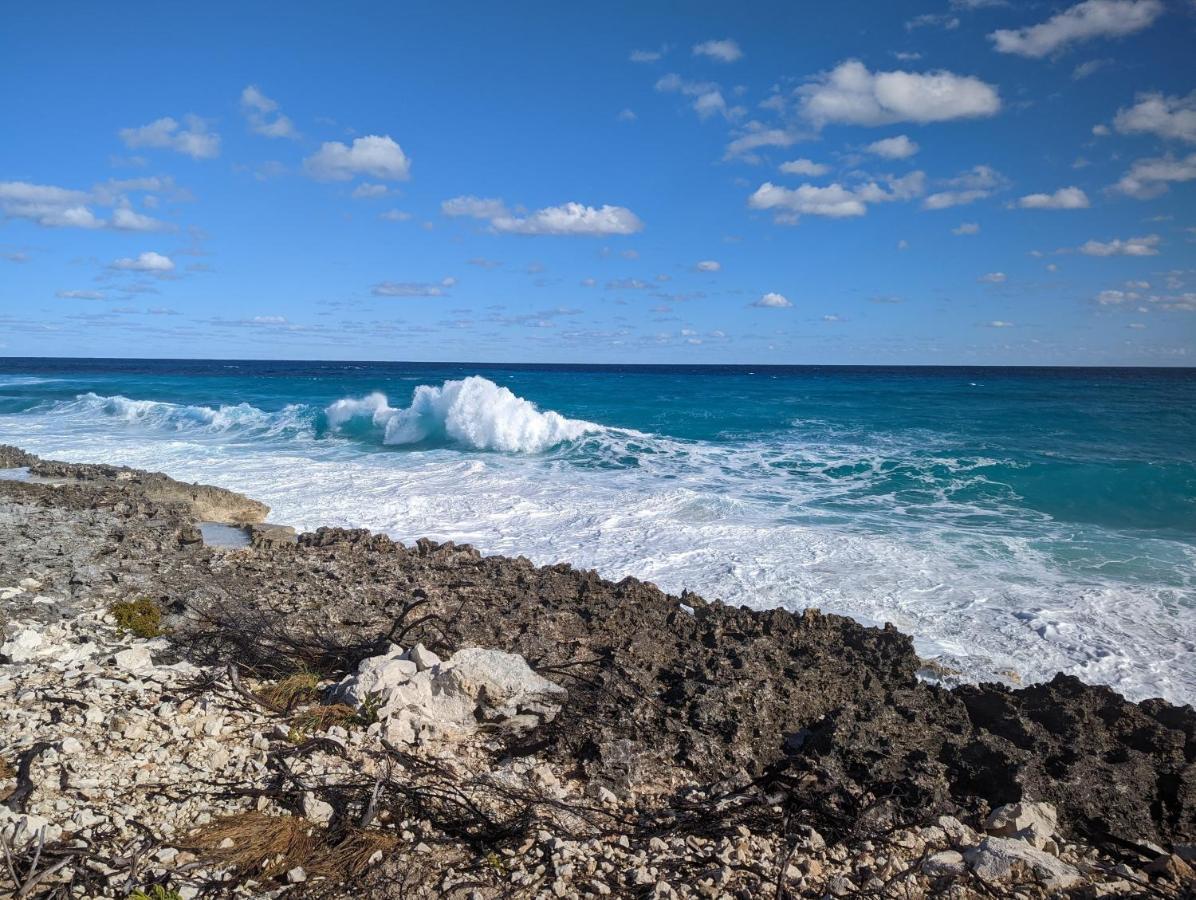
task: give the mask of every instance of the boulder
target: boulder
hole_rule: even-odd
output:
[[[985,837],[978,846],[965,851],[964,856],[968,864],[977,876],[986,882],[999,883],[1031,879],[1038,882],[1050,890],[1064,890],[1081,882],[1080,873],[1072,866],[1022,840],[998,837]]]
[[[11,639],[0,645],[0,655],[8,662],[14,664],[28,662],[44,655],[49,652],[45,639],[40,632],[32,628],[25,628],[15,634]]]
[[[923,872],[932,877],[954,877],[964,874],[967,868],[962,854],[953,850],[945,850],[931,855],[925,859],[922,865]]]
[[[1026,841],[1039,849],[1057,850],[1054,840],[1057,830],[1058,817],[1055,808],[1051,804],[1024,801],[999,807],[993,811],[986,822],[985,829],[989,834]]]

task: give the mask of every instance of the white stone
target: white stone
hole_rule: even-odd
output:
[[[41,582],[32,578],[25,578],[20,580],[19,585],[24,591],[33,592],[40,590],[43,586]]]
[[[933,877],[961,876],[967,869],[962,854],[953,850],[946,850],[933,854],[926,858],[922,865],[923,872]]]
[[[442,662],[439,656],[426,648],[421,643],[415,645],[407,654],[407,658],[411,661],[416,664],[418,671],[422,671],[432,668]]]
[[[301,867],[295,867],[286,873],[287,882],[292,884],[305,882],[307,879],[306,871]]]
[[[15,634],[11,639],[0,645],[0,654],[9,662],[14,664],[27,662],[37,658],[49,652],[44,636],[38,630],[31,628],[25,628]]]
[[[965,858],[977,876],[987,882],[1002,882],[1030,875],[1050,890],[1062,890],[1077,884],[1081,879],[1078,871],[1073,867],[1021,840],[997,837],[986,837],[979,846],[965,851]]]
[[[62,753],[71,755],[83,752],[83,745],[74,737],[68,736],[61,741],[59,748]]]
[[[138,645],[118,652],[114,655],[114,663],[119,668],[131,672],[137,671],[153,666],[152,657],[149,651],[143,646]]]
[[[1040,849],[1056,849],[1053,839],[1057,831],[1057,814],[1055,808],[1048,803],[1034,802],[1022,802],[1000,806],[991,813],[984,828],[991,834],[1001,837],[1014,838],[1025,841]]]
[[[335,811],[331,805],[319,799],[309,792],[304,794],[302,802],[302,808],[304,816],[315,823],[323,825],[329,823],[332,819]]]

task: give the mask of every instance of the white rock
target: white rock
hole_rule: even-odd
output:
[[[307,879],[306,871],[301,867],[295,867],[286,873],[287,882],[292,884],[305,882]]]
[[[149,651],[143,646],[138,645],[118,652],[114,655],[115,665],[119,668],[131,672],[138,671],[153,666],[152,657]]]
[[[40,590],[43,587],[42,582],[32,578],[25,578],[19,581],[19,587],[28,592],[32,592]]]
[[[71,736],[67,736],[61,742],[59,748],[62,753],[71,755],[83,752],[83,745],[75,738]]]
[[[407,658],[416,664],[418,671],[423,671],[432,668],[442,662],[439,656],[426,648],[422,643],[415,645],[407,654]]]
[[[1055,808],[1048,803],[1034,802],[1022,802],[1000,806],[991,813],[984,828],[991,834],[1001,837],[1014,838],[1025,841],[1040,849],[1056,849],[1053,839],[1057,831],[1057,814]]]
[[[309,792],[304,794],[302,802],[302,810],[305,817],[318,824],[328,824],[332,819],[335,811],[331,805],[319,799]]]
[[[44,831],[46,842],[59,840],[62,833],[62,828],[39,815],[15,812],[0,803],[0,834],[12,849],[21,849],[35,839]]]
[[[9,662],[14,664],[27,662],[37,658],[49,652],[44,636],[38,630],[31,628],[25,628],[15,634],[11,639],[0,645],[0,654]]]
[[[967,869],[962,854],[953,850],[946,850],[933,854],[926,858],[922,865],[923,872],[933,877],[941,877],[962,875]]]
[[[1073,867],[1021,840],[987,836],[978,846],[965,851],[965,858],[977,876],[987,882],[1002,882],[1030,875],[1050,890],[1062,890],[1077,884],[1081,879],[1078,871]]]

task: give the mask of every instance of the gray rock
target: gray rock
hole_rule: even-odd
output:
[[[926,874],[933,877],[955,877],[963,874],[967,868],[962,854],[953,850],[945,850],[931,855],[925,859],[922,865],[922,871]]]
[[[1004,882],[1020,878],[1031,877],[1051,890],[1062,890],[1075,885],[1082,881],[1079,872],[1073,867],[1021,840],[997,837],[988,837],[983,839],[979,846],[965,851],[964,857],[976,875],[987,882]]]

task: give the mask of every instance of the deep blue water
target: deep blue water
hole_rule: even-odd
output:
[[[921,648],[975,678],[1009,670],[1037,678],[1059,668],[1142,695],[1196,698],[1196,370],[969,368],[534,366],[456,364],[0,359],[0,439],[50,456],[123,462],[242,489],[274,505],[276,518],[306,526],[359,523],[407,540],[424,534],[475,542],[481,549],[594,566],[611,577],[631,574],[756,606],[820,606],[875,622],[890,620],[919,637]]]

